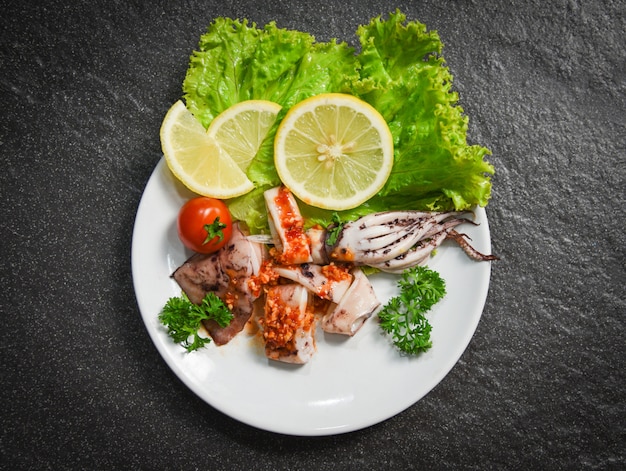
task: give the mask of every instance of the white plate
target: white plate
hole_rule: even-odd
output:
[[[271,362],[265,358],[259,336],[244,332],[223,347],[212,345],[190,354],[170,339],[157,317],[169,297],[180,295],[180,288],[169,276],[189,255],[177,238],[175,223],[179,207],[193,195],[175,180],[162,158],[147,184],[136,216],[132,247],[132,272],[138,304],[146,327],[159,352],[176,375],[195,393],[209,404],[229,416],[254,427],[290,435],[331,435],[360,429],[388,419],[412,405],[438,384],[456,363],[467,346],[479,322],[489,287],[490,262],[473,262],[456,246],[446,241],[429,265],[445,279],[448,294],[427,315],[433,327],[431,335],[433,346],[428,352],[417,357],[403,356],[394,348],[378,326],[374,315],[353,338],[341,339],[318,332],[317,353],[307,365],[299,366]],[[480,208],[475,212],[480,226],[462,225],[460,230],[469,234],[475,247],[485,253],[490,253],[490,235],[485,211]],[[372,278],[377,295],[383,303],[396,293],[396,276],[378,275]]]

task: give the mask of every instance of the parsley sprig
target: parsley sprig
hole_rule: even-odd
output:
[[[326,243],[331,246],[337,243],[340,234],[345,224],[346,223],[341,221],[340,217],[337,212],[333,212],[331,218],[331,223],[327,229],[328,234],[327,236]]]
[[[191,302],[183,292],[180,297],[173,297],[168,300],[159,316],[159,320],[168,328],[168,334],[176,343],[180,343],[189,352],[196,350],[211,342],[210,338],[201,337],[198,333],[202,321],[209,319],[215,320],[222,328],[230,324],[233,315],[223,301],[213,293],[208,293],[199,305]]]
[[[438,273],[425,267],[418,266],[404,271],[398,283],[401,292],[398,296],[391,298],[379,313],[380,325],[383,330],[391,335],[394,344],[402,351],[409,354],[416,354],[427,351],[432,345],[430,335],[432,328],[425,315],[446,293],[445,282]]]

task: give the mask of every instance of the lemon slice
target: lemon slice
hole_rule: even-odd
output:
[[[237,164],[241,170],[246,171],[272,126],[273,126],[282,107],[278,104],[267,100],[247,100],[236,104],[228,108],[218,115],[211,123],[207,131],[208,135],[217,141],[222,150],[226,152]]]
[[[275,140],[275,165],[280,179],[295,195],[307,204],[326,209],[342,210],[353,208],[368,200],[380,190],[388,178],[393,164],[393,140],[387,124],[382,116],[369,104],[351,95],[331,93],[314,96],[299,103],[289,110],[278,129]]]
[[[175,176],[187,187],[200,195],[223,199],[231,198],[248,192],[254,188],[253,184],[232,158],[222,151],[214,139],[209,136],[201,124],[179,99],[168,111],[162,123],[160,134],[162,148],[167,165]]]

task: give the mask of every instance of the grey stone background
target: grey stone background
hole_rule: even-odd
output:
[[[0,461],[1,469],[292,469],[626,469],[625,321],[626,309],[625,231],[626,7],[625,1],[378,1],[308,2],[284,1],[75,1],[0,1],[0,168],[1,324]],[[164,112],[180,96],[187,60],[200,35],[215,16],[246,17],[260,25],[275,19],[280,26],[312,32],[320,41],[337,37],[353,43],[356,26],[398,8],[441,34],[446,59],[470,122],[469,141],[490,147],[497,172],[488,212],[494,251],[503,258],[493,265],[491,288],[481,322],[462,360],[430,394],[400,415],[361,431],[339,436],[309,439],[276,435],[245,426],[212,409],[186,388],[166,366],[149,339],[136,306],[130,271],[130,246],[134,216],[145,184],[161,155],[158,131]]]

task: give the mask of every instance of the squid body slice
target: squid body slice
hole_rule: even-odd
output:
[[[330,307],[322,319],[321,327],[325,332],[342,334],[352,336],[362,327],[365,322],[381,304],[377,297],[371,284],[368,279],[359,268],[354,268],[352,272],[354,279],[349,288],[341,298],[338,303],[331,303]]]
[[[309,361],[316,349],[314,336],[315,324],[314,314],[309,305],[309,294],[305,287],[295,284],[276,285],[269,289],[266,297],[264,317],[262,323],[266,357],[270,359],[288,363],[303,364]]]
[[[214,342],[218,345],[226,344],[243,329],[255,310],[255,296],[248,287],[247,279],[258,273],[263,257],[263,245],[248,240],[237,223],[233,227],[233,232],[228,244],[218,251],[211,254],[194,254],[171,275],[193,303],[200,304],[207,293],[212,292],[225,302],[232,311],[234,318],[228,326],[220,327],[215,321],[209,320],[202,321]]]
[[[336,303],[342,298],[350,286],[352,281],[353,276],[346,272],[341,272],[342,276],[329,277],[324,272],[326,268],[319,265],[309,264],[301,264],[303,265],[283,266],[275,266],[273,270],[282,277],[295,282],[301,285],[318,296]]]
[[[309,240],[304,231],[304,222],[295,198],[286,187],[277,187],[265,191],[264,195],[268,216],[268,222],[276,250],[275,257],[281,264],[293,264],[310,263],[312,259]]]

